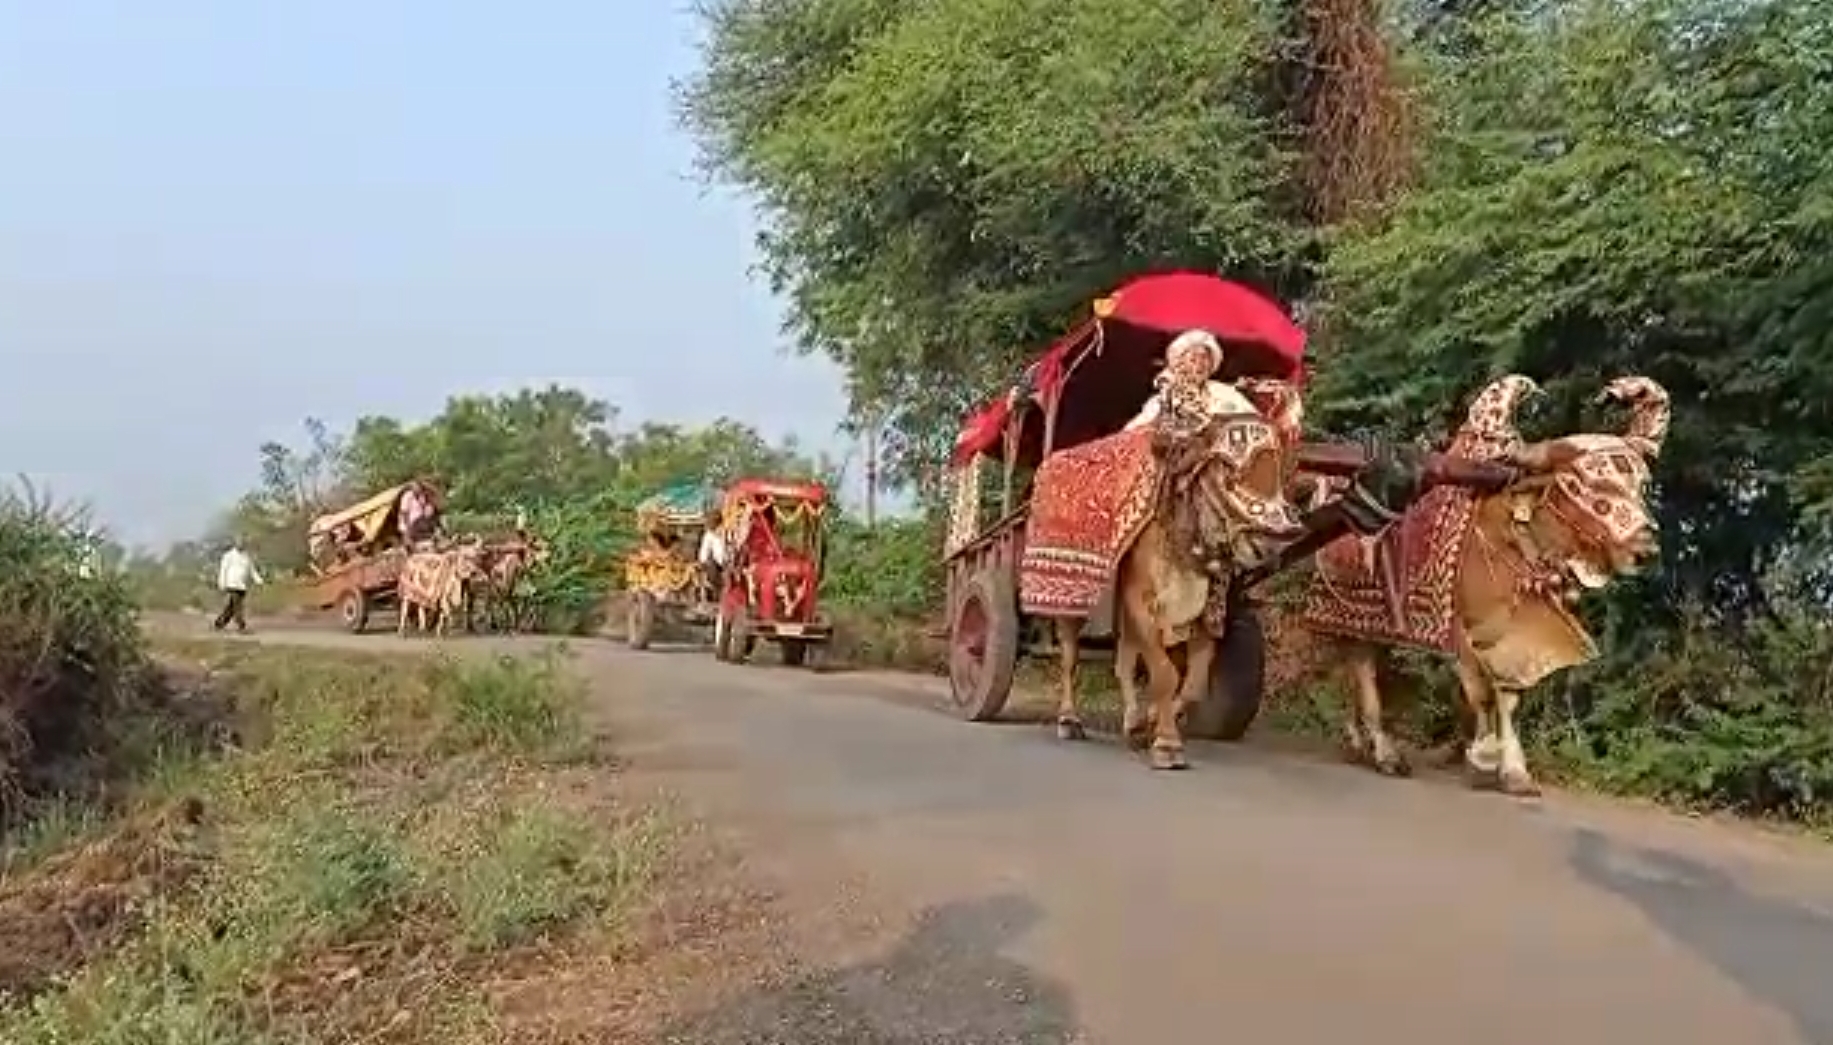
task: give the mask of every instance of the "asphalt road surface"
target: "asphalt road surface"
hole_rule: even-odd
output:
[[[943,691],[929,679],[722,665],[700,651],[633,652],[607,642],[573,646],[636,771],[648,772],[712,822],[728,825],[799,913],[795,947],[832,950],[836,964],[797,983],[740,999],[669,1037],[691,1043],[1087,1043],[1205,1045],[1228,1040],[1285,1045],[1349,1041],[1505,1045],[1753,1045],[1833,1042],[1833,854],[1806,840],[1567,795],[1525,804],[1431,780],[1389,781],[1349,766],[1253,747],[1195,745],[1189,773],[1154,773],[1109,741],[1064,746],[1042,725],[968,725],[938,712]],[[396,638],[275,629],[258,640],[399,649]],[[894,938],[855,955],[832,924],[895,926]],[[538,650],[537,641],[489,642],[488,649]],[[450,649],[486,649],[484,640],[452,639]]]

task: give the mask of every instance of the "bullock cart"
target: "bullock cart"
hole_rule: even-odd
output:
[[[1066,678],[1080,656],[1112,657],[1116,635],[1114,576],[1128,536],[1111,518],[1095,519],[1082,535],[1063,524],[1077,500],[1055,495],[1047,541],[1036,532],[1034,493],[1025,480],[1046,459],[1121,432],[1155,394],[1154,380],[1174,339],[1186,331],[1205,330],[1225,348],[1215,379],[1233,383],[1278,433],[1276,444],[1288,481],[1303,472],[1349,480],[1332,486],[1334,498],[1300,514],[1277,549],[1233,570],[1226,586],[1217,646],[1183,732],[1206,739],[1240,739],[1262,706],[1266,650],[1255,586],[1345,533],[1378,533],[1434,483],[1499,487],[1513,476],[1508,469],[1377,443],[1319,444],[1300,441],[1298,394],[1306,338],[1278,306],[1244,286],[1192,271],[1142,276],[1092,304],[1091,315],[1031,364],[1008,392],[970,417],[957,439],[954,459],[957,484],[945,551],[950,684],[958,714],[971,721],[995,720],[1006,705],[1020,657],[1046,656],[1064,659]],[[1080,621],[1079,640],[1066,647],[1055,624],[1065,617]],[[1089,501],[1092,516],[1112,515],[1111,507]],[[988,499],[997,501],[990,523],[981,510]],[[1028,543],[1049,544],[1027,557]],[[1091,474],[1087,490],[1104,486]]]
[[[401,571],[412,543],[430,538],[437,530],[443,500],[438,490],[426,480],[414,480],[379,492],[348,508],[318,517],[309,526],[307,539],[313,577],[309,590],[312,603],[317,609],[335,609],[342,625],[353,634],[365,631],[373,610],[394,608]]]
[[[628,594],[626,628],[628,645],[635,650],[648,649],[660,621],[699,627],[713,624],[717,613],[715,584],[697,558],[699,545],[717,501],[717,493],[698,483],[672,485],[641,502],[634,513],[640,543],[624,560],[624,583]]]
[[[824,569],[826,518],[830,495],[824,485],[815,482],[752,478],[739,480],[726,490],[721,511],[722,534],[729,548],[715,627],[715,655],[722,660],[742,663],[748,659],[760,639],[778,644],[784,665],[803,666],[832,639],[833,627],[820,611],[819,591]]]

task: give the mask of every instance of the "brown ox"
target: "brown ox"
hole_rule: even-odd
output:
[[[482,577],[480,548],[473,544],[440,551],[421,551],[410,554],[403,564],[397,587],[397,599],[399,607],[398,635],[405,636],[411,613],[416,619],[416,629],[422,633],[433,629],[440,638],[448,634],[451,621],[464,612],[467,592],[471,584]]]
[[[1344,538],[1320,553],[1301,619],[1306,628],[1330,640],[1325,654],[1354,680],[1354,701],[1346,718],[1347,750],[1386,775],[1406,775],[1411,769],[1384,727],[1378,675],[1385,649],[1405,645],[1452,655],[1476,736],[1463,750],[1475,783],[1523,796],[1539,793],[1516,732],[1515,713],[1523,693],[1545,677],[1596,658],[1596,645],[1569,608],[1581,594],[1633,573],[1658,547],[1656,526],[1645,503],[1650,465],[1658,455],[1670,418],[1667,393],[1651,379],[1627,376],[1611,383],[1601,397],[1625,403],[1632,412],[1625,434],[1577,434],[1524,446],[1513,424],[1513,413],[1523,398],[1538,391],[1529,379],[1513,374],[1480,393],[1450,450],[1459,455],[1503,460],[1520,468],[1524,477],[1499,493],[1483,496],[1449,488],[1433,492],[1384,536],[1371,540]],[[1403,607],[1404,622],[1394,620],[1390,606]]]
[[[1187,765],[1181,726],[1189,703],[1203,698],[1226,612],[1229,579],[1237,570],[1266,556],[1300,530],[1299,520],[1282,495],[1290,463],[1278,428],[1252,409],[1202,418],[1193,410],[1169,409],[1152,423],[1152,450],[1158,471],[1151,508],[1137,534],[1121,553],[1115,575],[1116,670],[1124,705],[1123,725],[1130,747],[1150,749],[1153,768],[1180,769]],[[1083,617],[1058,617],[1055,627],[1061,655],[1057,731],[1062,740],[1079,740],[1087,736],[1075,700]],[[1135,670],[1140,659],[1145,662],[1150,710],[1142,712]],[[1168,650],[1186,644],[1185,668],[1181,675]],[[1048,460],[1038,473],[1037,486],[1053,481]],[[1067,475],[1061,481],[1087,481],[1087,476]]]
[[[479,583],[469,590],[466,614],[467,621],[471,620],[473,603],[481,597],[487,627],[514,633],[521,625],[521,610],[517,596],[517,587],[529,569],[536,563],[546,558],[546,548],[531,541],[519,539],[514,541],[488,546],[485,550],[480,565],[482,573]]]

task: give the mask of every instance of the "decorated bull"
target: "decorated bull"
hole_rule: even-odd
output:
[[[1302,532],[1301,522],[1284,497],[1292,444],[1276,423],[1298,423],[1297,397],[1278,394],[1267,381],[1255,391],[1281,404],[1271,421],[1239,389],[1211,378],[1223,360],[1216,338],[1195,330],[1172,341],[1156,395],[1122,432],[1046,458],[1034,481],[1030,559],[1048,560],[1063,554],[1051,541],[1053,533],[1082,530],[1090,516],[1112,519],[1115,562],[1116,672],[1123,699],[1123,727],[1130,746],[1149,750],[1153,767],[1172,770],[1186,766],[1182,725],[1186,708],[1203,698],[1227,613],[1230,579],[1244,566],[1260,561]],[[1058,735],[1068,741],[1086,737],[1075,694],[1084,617],[1063,615],[1054,621],[1060,652]],[[1151,706],[1141,705],[1134,670],[1144,660]],[[1183,643],[1188,648],[1182,672],[1168,650]]]
[[[1453,455],[1499,461],[1519,469],[1519,479],[1494,494],[1441,486],[1422,499],[1397,524],[1375,538],[1345,537],[1320,551],[1299,619],[1305,628],[1326,639],[1326,653],[1353,681],[1354,697],[1345,725],[1348,751],[1385,775],[1406,775],[1411,768],[1384,727],[1378,668],[1384,650],[1405,646],[1455,657],[1460,687],[1476,732],[1462,752],[1476,783],[1516,795],[1538,794],[1515,724],[1522,694],[1556,672],[1594,660],[1599,650],[1571,608],[1580,596],[1634,572],[1658,550],[1657,526],[1647,504],[1650,472],[1670,424],[1668,395],[1656,382],[1639,376],[1614,380],[1599,397],[1627,405],[1631,417],[1623,434],[1578,434],[1527,444],[1517,432],[1513,417],[1520,403],[1539,391],[1529,378],[1511,374],[1480,392],[1449,449]]]
[[[411,614],[414,618],[417,630],[424,633],[430,630],[440,637],[447,635],[452,621],[464,617],[469,589],[484,578],[482,547],[476,544],[465,544],[443,550],[415,551],[408,555],[402,565],[397,586],[399,612],[398,635],[406,636]]]

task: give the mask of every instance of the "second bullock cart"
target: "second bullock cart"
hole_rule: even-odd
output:
[[[1253,586],[1352,529],[1368,533],[1383,527],[1433,482],[1490,485],[1508,480],[1503,470],[1398,448],[1297,442],[1296,388],[1301,380],[1305,335],[1277,305],[1244,286],[1201,273],[1175,272],[1144,276],[1093,303],[1091,316],[1029,366],[1011,391],[971,417],[956,441],[957,485],[946,550],[950,690],[960,715],[975,722],[998,718],[1008,699],[1020,656],[1061,656],[1052,616],[1082,618],[1080,650],[1111,654],[1116,633],[1112,555],[1052,548],[1065,575],[1088,576],[1108,568],[1108,584],[1089,612],[1053,614],[1021,603],[1021,564],[1034,523],[1027,477],[1048,456],[1121,431],[1155,394],[1154,381],[1171,341],[1185,331],[1206,330],[1226,347],[1217,380],[1271,379],[1257,394],[1252,380],[1242,388],[1262,411],[1287,410],[1286,460],[1315,475],[1347,477],[1350,494],[1303,514],[1300,536],[1229,584],[1220,642],[1202,698],[1190,711],[1185,733],[1207,739],[1240,739],[1253,723],[1263,699],[1266,647]],[[984,522],[981,507],[991,494],[999,508],[992,522]],[[1032,577],[1032,589],[1048,588],[1053,577]]]

